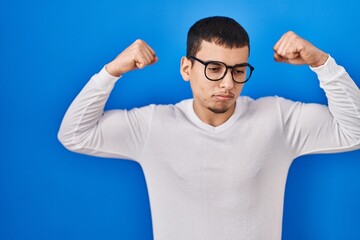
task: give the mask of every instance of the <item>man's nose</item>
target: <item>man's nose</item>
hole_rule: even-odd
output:
[[[234,86],[234,82],[232,78],[232,69],[230,68],[229,67],[226,71],[225,75],[222,80],[221,78],[220,85],[220,87],[225,89],[228,90],[232,89]]]

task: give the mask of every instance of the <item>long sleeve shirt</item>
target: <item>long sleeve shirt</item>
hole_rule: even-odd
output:
[[[153,105],[127,110],[118,110],[104,111],[105,104],[117,80],[103,69],[92,77],[70,106],[63,120],[58,137],[65,147],[75,152],[104,157],[127,159],[137,161],[143,169],[148,189],[155,240],[260,240],[281,240],[284,191],[289,167],[294,159],[304,154],[348,151],[360,148],[360,91],[342,66],[337,65],[334,59],[330,57],[323,66],[312,69],[317,75],[328,100],[328,106],[295,102],[279,97],[266,97],[255,100],[241,95],[237,100],[234,114],[222,125],[214,127],[201,121],[194,112],[192,99],[185,100],[173,105]]]

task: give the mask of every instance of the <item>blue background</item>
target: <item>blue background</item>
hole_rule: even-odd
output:
[[[69,104],[91,76],[137,38],[145,39],[156,51],[159,58],[158,64],[142,70],[129,73],[119,81],[108,102],[107,108],[128,108],[154,103],[173,103],[191,96],[189,85],[181,79],[179,72],[180,57],[184,55],[187,30],[198,19],[213,15],[224,15],[236,19],[247,29],[251,38],[251,63],[256,69],[250,82],[246,84],[243,94],[256,98],[268,95],[278,95],[298,101],[327,103],[314,73],[305,66],[291,66],[274,62],[272,47],[284,32],[293,30],[333,56],[339,64],[343,65],[359,86],[359,42],[360,4],[358,0],[340,1],[329,0],[217,1],[143,1],[89,0],[35,1],[0,0],[0,93],[0,149],[0,239],[152,239],[151,218],[145,180],[140,166],[135,162],[96,158],[72,153],[64,149],[57,139],[57,132],[62,118]],[[310,156],[298,158],[290,168],[285,197],[283,239],[360,239],[360,151],[339,154]]]

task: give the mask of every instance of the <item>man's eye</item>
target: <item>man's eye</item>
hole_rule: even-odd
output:
[[[208,67],[208,70],[212,72],[216,72],[220,71],[220,67]]]
[[[238,75],[242,75],[246,73],[246,68],[242,67],[240,68],[235,68],[233,72],[234,74]]]
[[[224,67],[223,66],[219,64],[212,63],[208,65],[207,68],[208,71],[214,73],[220,72],[222,71]]]
[[[240,70],[237,70],[236,69],[235,74],[244,74],[244,71]]]

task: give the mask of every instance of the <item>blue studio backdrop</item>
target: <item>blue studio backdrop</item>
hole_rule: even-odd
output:
[[[251,50],[250,63],[256,67],[252,80],[246,84],[243,94],[255,98],[271,95],[277,95],[304,102],[314,102],[326,104],[326,99],[314,74],[305,66],[292,66],[273,62],[272,47],[283,33],[291,29],[331,55],[343,66],[360,86],[360,32],[358,26],[360,22],[360,3],[356,0],[323,0],[225,1],[165,1],[76,0],[44,1],[0,0],[0,111],[0,240],[53,239],[105,239],[152,240],[151,216],[145,180],[140,166],[134,162],[85,156],[67,151],[57,140],[57,133],[63,116],[68,106],[90,77],[136,39],[145,39],[155,50],[159,58],[158,63],[142,70],[130,72],[119,81],[110,98],[106,108],[129,108],[155,103],[175,103],[192,95],[188,83],[183,81],[179,73],[180,58],[185,54],[186,35],[189,27],[198,19],[214,15],[228,16],[237,20],[248,30],[251,40]],[[283,224],[283,240],[326,239],[360,239],[360,150],[348,153],[305,156],[295,160],[290,169],[286,188]]]

